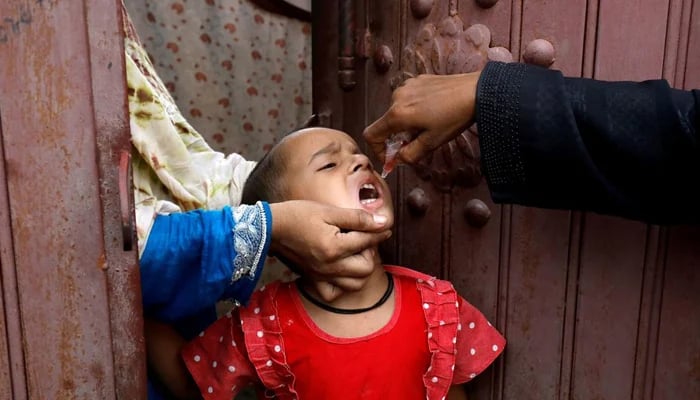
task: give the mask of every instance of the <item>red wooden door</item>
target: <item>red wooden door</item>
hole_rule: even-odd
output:
[[[0,169],[0,252],[1,274],[0,301],[4,312],[0,314],[0,399],[145,399],[145,371],[136,250],[131,244],[128,156],[130,150],[120,0],[68,1],[30,0],[5,0],[0,3]]]
[[[431,160],[418,168],[402,168],[388,179],[394,191],[397,215],[394,237],[384,248],[385,261],[402,264],[450,279],[462,294],[485,313],[510,340],[503,358],[470,386],[471,399],[700,399],[700,227],[665,228],[595,214],[494,205],[473,160],[479,157],[468,131],[462,138],[436,151]],[[664,78],[677,88],[700,88],[700,4],[691,0],[589,1],[507,0],[345,0],[329,2],[314,1],[314,108],[322,124],[348,131],[361,142],[361,131],[388,108],[392,87],[411,74],[429,72],[441,74],[467,72],[482,65],[488,59],[529,61],[562,70],[566,75],[610,80]]]

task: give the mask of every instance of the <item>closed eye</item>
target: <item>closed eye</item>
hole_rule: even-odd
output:
[[[336,163],[329,163],[327,164],[326,164],[320,168],[319,167],[318,171],[330,169],[334,168],[336,165]]]

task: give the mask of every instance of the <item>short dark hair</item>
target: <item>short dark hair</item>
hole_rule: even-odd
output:
[[[242,194],[241,203],[250,205],[254,204],[258,201],[265,201],[269,203],[281,202],[285,200],[284,195],[285,191],[284,187],[284,183],[281,179],[285,171],[285,158],[279,150],[279,144],[277,144],[271,150],[267,152],[250,173],[244,185]]]
[[[267,152],[250,173],[244,185],[242,194],[241,203],[249,205],[255,204],[258,201],[265,201],[269,203],[281,202],[285,200],[285,189],[283,180],[286,158],[280,150],[280,142]],[[294,273],[301,275],[301,270],[293,263],[280,254],[275,254],[269,253],[279,259]]]

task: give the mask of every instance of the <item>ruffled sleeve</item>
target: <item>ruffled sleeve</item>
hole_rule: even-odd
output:
[[[181,355],[205,399],[230,399],[242,386],[252,383],[259,383],[260,388],[265,390],[266,396],[282,400],[292,400],[298,398],[294,386],[294,377],[287,363],[285,352],[286,347],[282,335],[282,331],[275,303],[275,296],[280,286],[279,282],[275,282],[268,286],[262,286],[251,299],[247,307],[236,309],[207,329],[184,348]]]
[[[275,298],[279,290],[289,290],[289,284],[282,286],[280,282],[275,282],[267,286],[262,286],[252,299],[249,305],[241,310],[241,323],[249,358],[256,370],[261,383],[266,389],[266,397],[282,400],[292,400],[297,398],[297,393],[294,389],[294,382],[295,378],[286,360],[286,347],[283,337]]]
[[[430,366],[423,377],[428,399],[441,399],[448,394],[450,386],[467,382],[487,368],[501,354],[506,341],[500,334],[486,319],[482,313],[458,295],[451,282],[421,275],[416,282],[421,296],[422,306],[428,328],[427,334],[428,346],[431,356]]]
[[[244,387],[257,381],[255,369],[248,359],[239,317],[238,308],[217,321],[184,347],[181,354],[204,399],[209,400],[231,400]]]
[[[479,310],[474,307],[464,299],[459,297],[459,318],[460,322],[457,328],[457,354],[453,379],[453,384],[459,384],[469,381],[482,372],[502,353],[506,342],[504,338],[491,324]]]

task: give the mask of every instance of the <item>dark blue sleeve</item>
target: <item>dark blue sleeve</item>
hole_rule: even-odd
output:
[[[157,216],[153,225],[140,260],[141,281],[144,312],[146,316],[165,322],[175,322],[204,313],[211,309],[218,300],[229,298],[245,303],[254,289],[261,272],[270,241],[271,219],[268,205],[262,203],[255,206],[244,206],[248,212],[241,216],[246,218],[236,227],[235,213],[228,207],[214,211],[201,210]]]
[[[506,64],[488,63],[480,78],[477,93],[476,120],[478,126],[483,171],[495,201],[549,208],[577,209],[609,214],[656,223],[700,223],[700,91],[683,91],[670,88],[666,81],[660,80],[641,82],[608,82],[579,78],[565,78],[560,72],[516,63]]]

